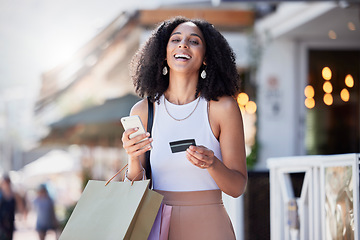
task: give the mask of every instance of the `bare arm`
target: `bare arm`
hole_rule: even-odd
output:
[[[126,151],[129,157],[128,162],[128,170],[127,177],[132,180],[139,180],[142,178],[142,174],[138,174],[143,171],[145,164],[145,152],[149,150],[150,144],[153,140],[150,138],[142,142],[138,143],[141,140],[147,137],[149,137],[149,133],[143,134],[136,137],[130,140],[129,135],[137,131],[134,129],[128,129],[123,133],[122,137],[123,147]],[[147,130],[147,99],[142,100],[135,104],[131,110],[130,115],[139,115],[140,118],[143,124],[145,129]],[[144,148],[142,147],[147,146]]]
[[[191,146],[187,151],[187,158],[196,166],[207,169],[221,190],[227,194],[236,197],[240,196],[244,192],[247,181],[246,159],[245,148],[243,124],[241,113],[236,101],[230,97],[221,97],[218,102],[211,101],[209,115],[211,127],[215,136],[219,139],[223,162],[217,158],[212,151],[203,146]]]

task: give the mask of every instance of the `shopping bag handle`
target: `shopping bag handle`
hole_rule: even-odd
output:
[[[119,174],[129,165],[127,164],[121,169],[113,176],[105,183],[105,187],[106,186]],[[131,186],[132,186],[136,178],[142,173],[144,172],[142,171],[136,176],[135,177],[131,182]]]
[[[127,164],[121,169],[113,176],[105,183],[105,187],[106,186],[119,174],[129,165]]]

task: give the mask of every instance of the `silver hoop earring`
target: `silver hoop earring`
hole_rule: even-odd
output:
[[[205,79],[206,77],[206,73],[205,68],[201,73],[201,75],[200,75],[202,79]]]
[[[162,71],[162,73],[164,76],[167,75],[168,71],[167,67],[165,65]]]

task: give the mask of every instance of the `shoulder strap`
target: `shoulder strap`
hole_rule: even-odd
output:
[[[147,128],[147,132],[149,132],[151,137],[152,128],[153,124],[154,111],[153,107],[154,109],[153,103],[151,102],[149,97],[147,98],[148,102],[148,113]],[[145,153],[146,163],[145,167],[146,175],[147,179],[151,179],[151,173],[150,156],[150,151],[148,151]]]

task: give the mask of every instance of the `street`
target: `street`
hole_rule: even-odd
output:
[[[14,233],[13,240],[39,240],[38,235],[35,229],[36,216],[34,212],[30,211],[25,219],[20,215],[16,215],[15,224],[16,229]],[[47,233],[45,240],[57,240],[55,232],[51,231]]]

